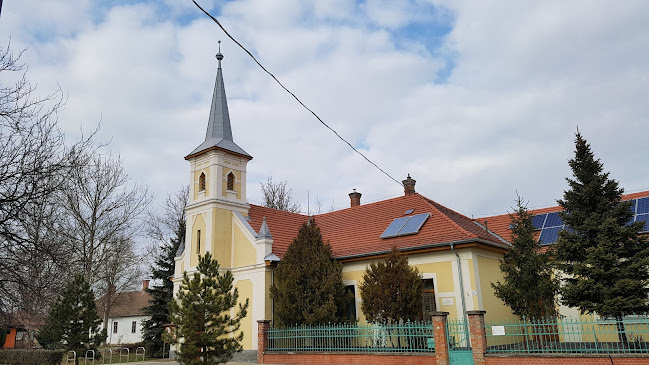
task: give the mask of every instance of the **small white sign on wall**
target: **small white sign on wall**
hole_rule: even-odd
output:
[[[505,327],[503,326],[492,326],[492,335],[495,336],[504,336],[505,334]]]
[[[451,297],[444,297],[446,298],[442,298],[442,305],[447,306],[453,305],[453,298]]]

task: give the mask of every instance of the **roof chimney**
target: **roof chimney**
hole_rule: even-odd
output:
[[[361,206],[360,199],[362,195],[362,194],[358,192],[356,192],[356,188],[355,190],[354,188],[352,193],[349,193],[349,195],[351,202],[351,207],[357,206]]]
[[[411,195],[415,194],[415,188],[416,180],[412,179],[408,173],[407,179],[403,180],[402,182],[404,187],[404,191],[405,195]]]
[[[149,284],[150,280],[146,279],[147,280],[143,280],[142,289],[142,291],[146,291],[149,287]]]

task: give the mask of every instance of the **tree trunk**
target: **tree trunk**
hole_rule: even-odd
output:
[[[616,321],[616,325],[620,342],[621,344],[621,348],[625,348],[625,349],[629,347],[628,339],[626,333],[622,315],[616,315],[615,317]]]

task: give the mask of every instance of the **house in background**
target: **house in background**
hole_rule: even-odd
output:
[[[503,278],[498,265],[510,246],[507,241],[484,225],[415,192],[415,180],[408,176],[404,182],[404,196],[361,205],[361,192],[350,192],[350,208],[312,216],[320,228],[323,238],[331,244],[334,257],[343,264],[343,281],[356,300],[346,313],[362,322],[366,319],[361,311],[358,287],[365,269],[369,264],[383,258],[394,246],[407,255],[410,263],[422,273],[424,284],[422,319],[430,319],[430,312],[440,310],[449,312],[451,318],[462,318],[467,310],[487,310],[487,320],[512,317],[511,311],[494,294],[490,283]],[[273,273],[302,224],[308,221],[309,216],[248,204],[246,197],[247,164],[253,157],[234,142],[229,115],[221,66],[223,55],[219,53],[217,75],[205,140],[185,158],[189,163],[190,198],[186,210],[187,221],[186,244],[177,251],[173,280],[175,297],[178,292],[184,271],[191,274],[197,271],[198,257],[209,251],[225,270],[231,270],[241,302],[250,299],[250,309],[240,325],[244,335],[242,343],[245,350],[257,350],[257,320],[273,319],[273,304],[268,293],[273,281]]]
[[[149,305],[150,296],[145,290],[148,288],[149,280],[143,280],[142,291],[134,291],[119,293],[115,302],[109,311],[108,322],[107,337],[105,343],[108,345],[116,345],[133,344],[142,342],[142,329],[143,321],[151,318],[143,314],[143,309]],[[98,300],[97,308],[101,308],[101,299]],[[103,331],[103,322],[99,329]]]

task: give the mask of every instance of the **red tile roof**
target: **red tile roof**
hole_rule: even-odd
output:
[[[141,316],[143,315],[142,309],[149,305],[150,294],[140,291],[133,291],[120,293],[109,311],[109,317],[112,318],[118,317]],[[99,298],[96,302],[97,309],[101,318],[103,317],[101,313],[104,307],[103,304],[103,298]]]
[[[438,245],[448,245],[452,242],[458,243],[471,242],[486,244],[502,248],[507,247],[507,243],[469,218],[418,194],[413,194],[313,216],[320,229],[324,240],[331,244],[334,257],[342,258],[356,256],[362,256],[387,252],[393,247],[405,250],[421,248]],[[289,244],[296,236],[301,224],[307,221],[308,217],[304,215],[286,212],[254,205],[251,205],[249,212],[251,226],[258,233],[264,216],[273,238],[273,253],[282,258]],[[430,212],[430,216],[417,234],[383,239],[379,237],[394,219],[405,216],[405,211],[413,209],[412,215]]]
[[[511,231],[509,228],[511,221],[509,214],[503,214],[501,215],[491,216],[482,218],[478,218],[475,220],[483,224],[484,224],[486,220],[488,228],[499,236],[507,240],[511,240]],[[554,207],[549,207],[531,210],[532,215],[561,211],[562,210],[560,206],[552,206]],[[622,197],[623,200],[628,200],[649,197],[649,191],[627,194]]]

